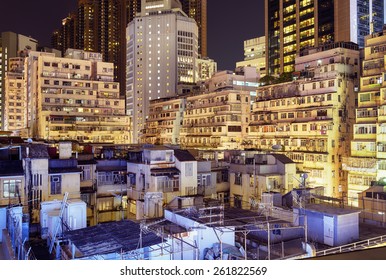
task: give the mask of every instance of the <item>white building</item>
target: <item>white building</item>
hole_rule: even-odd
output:
[[[263,36],[244,41],[244,60],[236,63],[236,67],[255,67],[258,74],[260,78],[266,75],[266,67],[265,46],[266,42],[265,41],[265,36]]]
[[[187,151],[179,150],[175,150],[163,147],[149,147],[142,150],[134,151],[130,151],[128,155],[127,171],[128,175],[128,211],[132,214],[136,215],[136,219],[163,217],[163,206],[169,203],[177,196],[192,195],[196,195],[198,182],[197,169],[197,160]]]
[[[198,49],[198,28],[196,22],[185,14],[181,9],[181,4],[176,0],[150,1],[142,0],[141,13],[127,27],[127,57],[126,110],[131,119],[133,131],[132,142],[138,142],[149,113],[149,101],[176,95],[179,90],[177,85],[186,84],[194,84],[196,80]]]

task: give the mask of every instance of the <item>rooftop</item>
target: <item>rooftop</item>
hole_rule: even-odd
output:
[[[83,255],[83,257],[97,255],[119,252],[127,252],[139,249],[140,239],[140,224],[128,220],[99,224],[95,226],[85,228],[68,232],[65,233],[65,237],[71,241]],[[142,247],[148,247],[159,244],[164,241],[155,234],[150,232],[144,233],[142,235]]]

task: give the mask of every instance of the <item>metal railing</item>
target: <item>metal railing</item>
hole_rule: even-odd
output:
[[[385,244],[386,246],[386,235],[376,237],[365,240],[360,241],[337,247],[330,248],[325,250],[318,251],[316,252],[316,256],[323,256],[333,254],[341,253],[350,252],[358,250],[362,250],[377,245],[381,244]]]

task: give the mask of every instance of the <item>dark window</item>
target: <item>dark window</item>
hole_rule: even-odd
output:
[[[50,180],[51,184],[51,195],[61,194],[62,190],[61,192],[61,175],[53,175]]]

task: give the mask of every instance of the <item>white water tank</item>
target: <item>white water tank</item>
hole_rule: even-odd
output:
[[[59,145],[59,159],[70,159],[72,155],[72,143],[70,142],[60,142]]]

